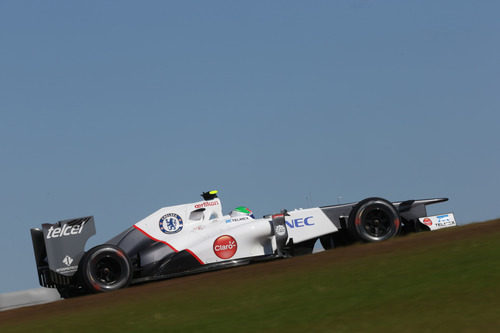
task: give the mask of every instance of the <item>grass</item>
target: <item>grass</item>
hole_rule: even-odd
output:
[[[129,297],[110,298],[110,294],[80,298],[86,302],[96,301],[87,307],[77,307],[24,319],[20,322],[0,322],[0,332],[206,332],[226,331],[245,332],[270,331],[305,332],[351,332],[355,331],[414,332],[458,331],[463,332],[497,332],[500,327],[500,232],[482,234],[474,238],[451,240],[408,249],[373,254],[342,261],[326,261],[319,265],[300,266],[267,272],[261,269],[253,270],[248,267],[243,271],[249,274],[236,280],[212,281],[209,274],[197,284],[185,290],[179,282],[175,288],[159,288],[157,293],[144,295],[136,293]],[[78,304],[77,299],[62,302]]]

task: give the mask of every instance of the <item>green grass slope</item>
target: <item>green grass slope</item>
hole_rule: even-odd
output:
[[[500,220],[402,237],[380,244],[362,244],[306,256],[152,283],[107,294],[94,295],[0,313],[0,332],[202,332],[254,332],[258,331],[317,332],[381,331],[388,332],[457,332],[500,332]]]

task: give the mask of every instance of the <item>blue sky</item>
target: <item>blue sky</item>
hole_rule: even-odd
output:
[[[220,189],[225,212],[238,205],[247,205],[258,215],[294,208],[356,201],[374,195],[393,200],[448,196],[451,201],[431,208],[430,213],[454,211],[460,224],[499,217],[500,160],[498,132],[500,128],[500,38],[499,3],[494,1],[343,1],[150,1],[144,2],[114,1],[0,1],[0,205],[1,211],[0,258],[4,273],[0,275],[0,293],[38,287],[29,228],[67,218],[94,214],[98,233],[87,244],[93,246],[107,240],[161,206],[197,201],[203,190]]]

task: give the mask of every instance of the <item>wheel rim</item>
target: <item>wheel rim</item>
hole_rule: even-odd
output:
[[[378,207],[374,207],[374,208],[366,212],[365,216],[362,219],[362,226],[365,232],[370,236],[376,238],[382,238],[391,232],[393,228],[393,221],[390,214],[382,208]]]
[[[351,235],[356,239],[366,242],[377,242],[386,240],[398,234],[400,227],[400,219],[397,209],[388,201],[381,198],[373,197],[361,201],[354,206],[352,210],[352,214],[349,214],[348,227]]]
[[[112,285],[117,282],[118,282],[122,274],[122,270],[121,265],[116,259],[108,255],[102,258],[98,258],[95,264],[93,271],[93,276],[95,277],[96,281],[102,284],[107,285]]]
[[[89,272],[89,279],[94,289],[98,290],[102,289],[109,290],[113,290],[119,288],[123,285],[126,284],[128,271],[128,266],[126,261],[116,253],[101,253],[103,252],[95,254],[97,255],[91,260]]]

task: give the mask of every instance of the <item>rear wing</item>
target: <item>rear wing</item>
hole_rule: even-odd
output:
[[[54,287],[69,284],[72,278],[78,270],[78,265],[85,251],[85,245],[88,239],[95,234],[95,225],[93,216],[72,219],[65,220],[52,224],[46,223],[42,225],[42,229],[36,228],[31,229],[31,234],[40,285],[46,287]]]

